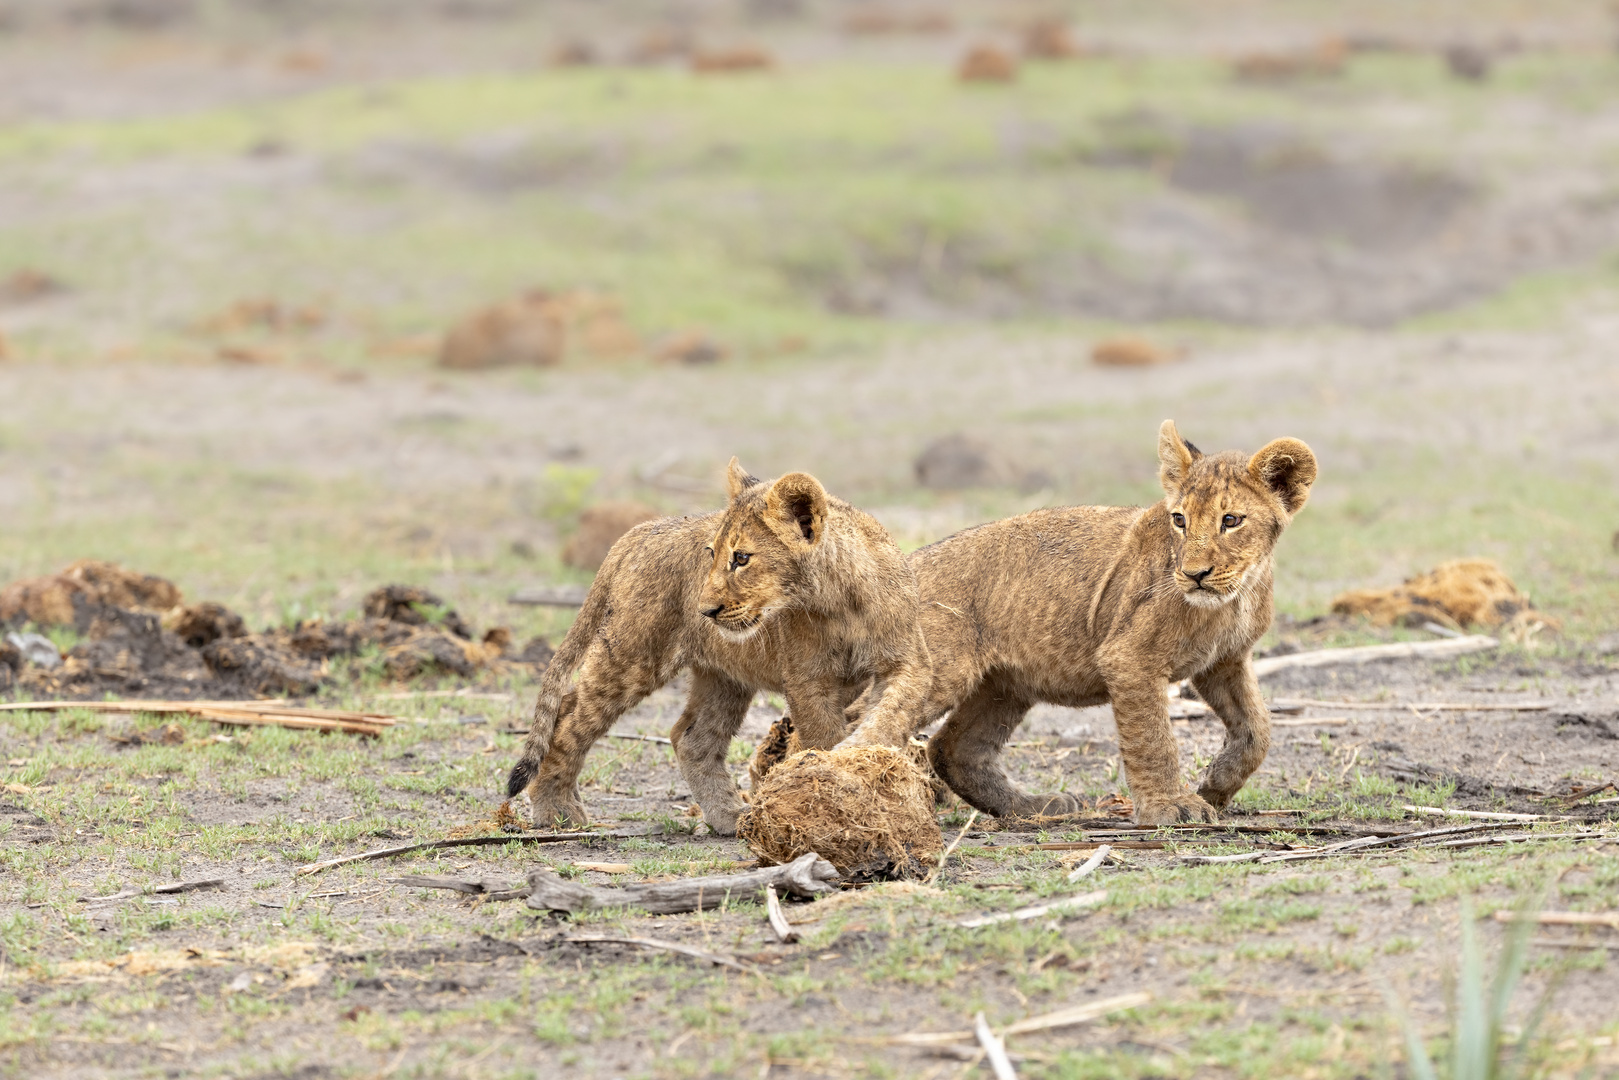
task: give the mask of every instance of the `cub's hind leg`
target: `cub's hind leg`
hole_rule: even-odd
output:
[[[684,711],[670,733],[681,775],[689,786],[709,828],[718,835],[734,836],[742,803],[736,783],[725,764],[731,740],[742,724],[755,691],[717,672],[693,668],[691,680],[692,688]]]
[[[1042,795],[1027,793],[1014,786],[1001,763],[1002,750],[1034,701],[1019,695],[992,671],[951,712],[940,732],[928,741],[928,758],[935,772],[959,797],[983,812],[1002,817],[1069,816],[1081,812],[1080,800],[1065,793]]]
[[[588,824],[588,817],[578,791],[578,778],[588,752],[621,716],[659,686],[654,672],[648,667],[620,664],[600,644],[592,645],[581,666],[576,687],[565,696],[550,747],[528,789],[533,801],[533,825],[540,830],[561,826],[579,828]]]

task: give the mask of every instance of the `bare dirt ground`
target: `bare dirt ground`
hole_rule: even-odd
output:
[[[1466,900],[1493,948],[1503,928],[1487,915],[1529,897],[1549,910],[1607,914],[1619,907],[1619,802],[1619,764],[1619,472],[1619,293],[1612,289],[1614,97],[1607,16],[1581,7],[1358,8],[1353,26],[1336,7],[1090,6],[1082,34],[1116,56],[1078,74],[1029,72],[1005,97],[932,98],[961,49],[979,39],[1014,45],[1027,13],[959,5],[949,34],[855,40],[837,30],[843,5],[754,3],[612,13],[595,5],[265,5],[142,3],[2,4],[0,275],[35,266],[62,274],[65,291],[0,301],[0,579],[50,571],[89,554],[174,578],[192,600],[222,600],[258,627],[350,613],[370,588],[401,579],[433,589],[477,624],[558,637],[570,615],[507,605],[517,586],[589,580],[555,554],[587,502],[634,496],[675,514],[714,507],[732,453],[760,475],[807,467],[914,547],[984,519],[1060,502],[1139,503],[1155,498],[1154,431],[1166,416],[1207,450],[1299,435],[1319,454],[1323,478],[1278,551],[1279,625],[1263,649],[1427,636],[1348,623],[1301,629],[1344,588],[1385,584],[1462,554],[1498,558],[1564,634],[1443,665],[1403,662],[1277,674],[1266,694],[1314,703],[1278,716],[1272,753],[1226,820],[1254,831],[1143,835],[1080,884],[1065,877],[1094,841],[1107,822],[1008,824],[941,807],[942,828],[963,842],[931,887],[874,886],[795,908],[803,940],[777,944],[758,905],[663,918],[616,910],[570,919],[390,881],[417,873],[518,882],[540,864],[598,886],[727,872],[752,854],[700,826],[665,744],[609,738],[591,752],[583,799],[603,839],[458,848],[295,875],[314,860],[461,832],[487,833],[533,697],[529,680],[330,686],[319,702],[408,716],[378,741],[131,715],[7,713],[0,730],[0,1073],[55,1076],[959,1076],[985,1067],[882,1042],[904,1032],[965,1030],[980,1009],[994,1025],[1139,991],[1150,1003],[1010,1042],[1025,1077],[1372,1076],[1405,1069],[1397,1017],[1441,1035]],[[721,364],[690,368],[637,360],[464,375],[429,367],[436,332],[465,309],[540,281],[604,280],[654,329],[702,323],[734,346]],[[1547,1026],[1524,1043],[1540,1076],[1619,1075],[1613,927],[1541,926],[1514,1023],[1551,992]],[[726,96],[612,65],[673,11],[712,44],[767,40],[783,63],[758,116]],[[1023,785],[1126,798],[1110,711],[1036,708],[1007,757]],[[1182,857],[1301,847],[1366,831],[1410,831],[1457,823],[1407,807],[1542,816],[1496,832],[1519,840],[1263,864],[1195,865]],[[1239,52],[1294,49],[1371,26],[1429,51],[1358,56],[1343,79],[1234,90],[1225,65]],[[953,431],[982,437],[1047,484],[1040,490],[925,491],[912,466],[923,446]],[[196,328],[235,299],[262,294],[322,307],[318,330],[227,343]],[[1123,327],[1185,350],[1184,360],[1143,370],[1095,367],[1091,346]],[[875,204],[901,223],[889,231],[802,198],[823,181],[848,198],[922,161]],[[1095,909],[970,930],[960,919],[1094,888],[1109,894]],[[1461,36],[1497,50],[1498,73],[1478,87],[1448,79],[1432,50]],[[567,938],[587,933],[658,937],[733,957],[745,970]],[[684,696],[678,681],[625,717],[617,734],[666,735]],[[555,91],[551,49],[578,37],[614,60]],[[1176,722],[1189,778],[1219,745],[1215,724]],[[737,774],[782,704],[760,696],[730,756]],[[765,137],[818,114],[819,94],[842,110],[786,151]],[[204,879],[222,886],[98,901],[123,889]],[[842,229],[848,250],[826,263],[804,236]],[[263,363],[221,358],[224,343],[260,350]],[[846,154],[855,180],[814,170]],[[762,236],[727,231],[755,208]],[[1104,99],[1104,123],[1066,113]]]

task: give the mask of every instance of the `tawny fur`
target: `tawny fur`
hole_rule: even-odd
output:
[[[529,736],[508,783],[509,794],[531,793],[535,826],[583,825],[588,821],[576,784],[587,751],[625,711],[689,667],[692,687],[685,710],[671,733],[678,765],[712,831],[732,836],[743,803],[725,762],[729,745],[758,689],[783,693],[793,718],[793,751],[834,747],[846,733],[844,710],[870,685],[862,728],[871,742],[901,747],[912,729],[930,680],[927,653],[918,625],[918,592],[914,576],[900,551],[876,519],[827,494],[809,474],[791,473],[769,484],[750,476],[733,459],[728,473],[730,500],[725,511],[696,517],[663,519],[637,526],[612,546],[576,620],[544,674]]]
[[[1070,794],[1030,795],[1011,785],[998,757],[1030,706],[1040,701],[1075,707],[1113,704],[1126,774],[1140,824],[1213,819],[1265,759],[1270,723],[1251,666],[1251,649],[1272,618],[1272,555],[1276,539],[1305,502],[1318,469],[1312,451],[1297,439],[1277,439],[1251,458],[1237,451],[1203,456],[1165,420],[1159,446],[1164,501],[1147,508],[1088,507],[1046,509],[966,530],[911,555],[923,599],[921,621],[933,668],[932,685],[919,719],[924,726],[950,713],[928,750],[934,769],[956,794],[982,811],[1000,816],[1067,815],[1081,808]],[[1167,683],[1188,678],[1225,724],[1227,737],[1196,794],[1185,788],[1167,710]],[[1228,528],[1226,514],[1242,520]]]

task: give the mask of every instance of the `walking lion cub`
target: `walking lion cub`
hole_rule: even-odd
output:
[[[1318,467],[1310,448],[1294,438],[1276,439],[1251,457],[1235,451],[1205,456],[1165,420],[1159,434],[1160,481],[1166,498],[1148,508],[1076,507],[1045,509],[967,530],[911,554],[922,597],[922,625],[933,668],[932,685],[919,719],[923,727],[949,712],[945,725],[928,743],[930,764],[955,793],[982,811],[1001,816],[1070,815],[1081,809],[1071,795],[1032,796],[1013,787],[998,759],[1004,745],[1033,703],[1046,702],[1077,707],[1112,702],[1137,822],[1153,825],[1214,818],[1262,762],[1269,746],[1269,717],[1252,670],[1251,649],[1272,621],[1272,552],[1284,528],[1305,504]],[[1167,706],[1167,684],[1187,678],[1225,724],[1225,741],[1196,794],[1184,788]]]
[[[688,667],[692,685],[685,710],[671,732],[677,762],[710,829],[734,836],[741,798],[725,763],[729,745],[758,689],[783,693],[793,720],[795,749],[830,749],[845,736],[845,709],[869,687],[862,729],[868,741],[903,746],[929,686],[928,654],[919,627],[917,582],[902,553],[875,519],[825,492],[814,476],[792,472],[769,484],[748,474],[733,457],[728,469],[729,504],[724,511],[695,517],[658,519],[635,527],[613,545],[576,620],[544,673],[529,736],[508,780],[508,796],[531,793],[535,827],[588,823],[576,783],[588,750],[626,711]]]

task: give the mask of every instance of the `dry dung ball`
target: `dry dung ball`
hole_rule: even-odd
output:
[[[1074,40],[1066,23],[1057,19],[1040,19],[1025,27],[1023,42],[1023,53],[1026,58],[1044,60],[1060,60],[1081,56],[1081,50]]]
[[[1557,621],[1534,611],[1530,598],[1521,592],[1496,562],[1484,559],[1461,559],[1442,563],[1431,572],[1413,577],[1400,586],[1377,590],[1352,590],[1333,599],[1332,612],[1344,615],[1364,615],[1379,625],[1419,625],[1429,621],[1458,629],[1476,625],[1494,629],[1524,616],[1555,630]]]
[[[958,80],[965,82],[1012,82],[1017,76],[1017,62],[1008,52],[993,46],[981,45],[970,49],[960,62],[957,71]]]
[[[562,553],[562,562],[571,567],[587,570],[598,569],[615,542],[634,526],[662,516],[657,510],[642,503],[630,501],[617,501],[599,504],[588,508],[581,514],[579,528],[566,544]]]
[[[458,323],[446,334],[439,351],[438,364],[447,368],[472,370],[514,365],[553,366],[562,362],[566,341],[566,321],[547,292],[536,290],[518,298],[480,310]]]
[[[905,751],[873,746],[842,746],[829,751],[810,750],[792,756],[778,766],[750,793],[749,805],[738,820],[738,835],[765,865],[783,864],[812,851],[831,862],[844,876],[866,880],[919,875],[935,861],[944,843],[933,811],[934,795],[928,781]]]
[[[1157,365],[1177,360],[1181,354],[1176,350],[1164,347],[1139,337],[1124,336],[1104,339],[1096,343],[1091,352],[1092,362],[1100,366],[1136,367]]]
[[[84,630],[100,608],[113,608],[162,613],[182,603],[182,594],[177,586],[163,578],[131,571],[112,563],[86,559],[75,562],[58,574],[13,582],[0,591],[0,622],[31,621],[41,626],[74,625]]]

